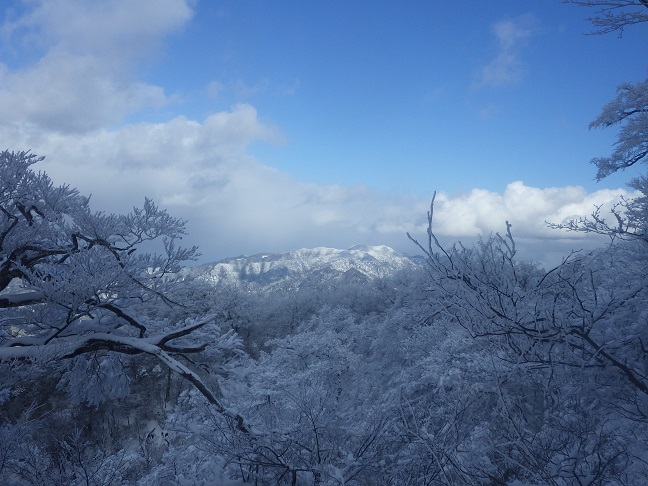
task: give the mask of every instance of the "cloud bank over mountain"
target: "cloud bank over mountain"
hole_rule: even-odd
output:
[[[230,111],[213,114],[201,123],[180,117],[161,124],[134,124],[112,131],[104,130],[83,135],[46,134],[41,138],[42,150],[49,157],[40,166],[62,182],[68,182],[93,196],[94,208],[111,211],[125,211],[141,202],[144,196],[151,197],[173,213],[189,220],[190,241],[200,245],[207,259],[266,251],[281,251],[314,246],[346,248],[355,244],[388,244],[406,253],[416,250],[404,233],[424,235],[429,199],[381,192],[365,186],[324,185],[297,180],[256,160],[247,153],[252,143],[276,141],[282,137],[277,129],[260,121],[253,106],[240,105]],[[585,245],[581,235],[568,235],[547,228],[546,221],[559,222],[591,213],[596,205],[612,205],[625,190],[602,190],[589,194],[581,187],[533,188],[518,180],[510,184],[500,193],[477,188],[460,195],[439,192],[436,199],[435,227],[444,240],[467,239],[505,229],[505,221],[511,222],[515,236],[546,248],[547,242],[561,243],[561,251]],[[528,256],[544,260],[542,254]],[[568,236],[574,240],[554,241]]]
[[[278,147],[286,143],[286,135],[250,103],[240,103],[198,119],[164,110],[181,107],[184,93],[167,92],[165,88],[147,80],[144,67],[162,56],[164,40],[183,31],[193,17],[192,1],[168,0],[153,3],[120,1],[90,2],[56,0],[30,3],[25,10],[8,15],[0,33],[6,41],[5,64],[0,65],[0,112],[12,115],[0,118],[0,140],[10,150],[28,150],[48,158],[36,168],[47,171],[56,183],[67,183],[93,195],[93,209],[111,212],[126,211],[149,196],[173,214],[188,219],[190,235],[186,243],[199,244],[207,261],[233,255],[321,246],[344,248],[359,244],[386,244],[410,254],[416,250],[404,234],[425,235],[426,215],[433,190],[438,190],[435,227],[445,241],[501,231],[510,220],[515,235],[529,243],[526,257],[547,261],[564,251],[587,244],[579,235],[566,235],[547,228],[545,221],[559,222],[591,213],[596,205],[611,205],[625,190],[605,190],[589,193],[576,186],[544,188],[529,187],[521,181],[512,182],[500,192],[477,188],[458,194],[445,194],[442,187],[430,187],[429,196],[422,197],[395,191],[383,191],[364,185],[326,184],[297,179],[251,155],[258,143]],[[484,70],[482,83],[495,84],[516,79],[517,53],[511,43],[517,39],[526,40],[534,32],[531,20],[525,17],[493,26],[501,45],[496,58]],[[461,166],[446,169],[461,171]]]

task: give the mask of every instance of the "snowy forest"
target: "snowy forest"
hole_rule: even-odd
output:
[[[321,485],[471,485],[648,485],[648,175],[640,175],[628,183],[638,196],[618,201],[609,213],[595,207],[588,218],[548,222],[554,229],[609,237],[596,252],[572,251],[553,269],[518,259],[514,227],[502,220],[502,231],[481,237],[475,245],[442,245],[435,232],[435,200],[432,196],[426,233],[402,235],[421,256],[405,266],[369,277],[352,274],[347,279],[308,278],[291,285],[262,286],[246,279],[214,281],[199,271],[189,271],[200,249],[180,245],[186,224],[149,200],[125,216],[94,211],[88,198],[67,185],[56,185],[42,169],[42,154],[7,149],[0,154],[0,485]],[[590,127],[619,130],[610,154],[592,160],[596,179],[648,163],[648,79],[642,82],[621,84]],[[648,26],[648,2],[594,0],[570,2],[596,8],[593,22],[597,35]]]

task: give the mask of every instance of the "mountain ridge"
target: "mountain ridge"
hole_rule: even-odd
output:
[[[305,248],[283,253],[260,253],[227,258],[211,263],[201,265],[183,270],[184,275],[204,280],[215,286],[224,285],[240,285],[261,291],[276,290],[290,290],[306,286],[333,285],[337,283],[366,283],[372,280],[393,275],[400,271],[415,268],[418,264],[415,257],[410,257],[401,253],[386,245],[356,245],[346,249],[338,249],[325,247]]]

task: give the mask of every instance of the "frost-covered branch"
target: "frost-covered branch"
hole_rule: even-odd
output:
[[[455,321],[477,338],[485,338],[504,346],[511,362],[521,362],[546,366],[614,369],[638,392],[648,396],[648,376],[643,373],[642,331],[636,330],[623,345],[612,344],[615,337],[608,330],[608,326],[620,324],[613,317],[642,307],[648,295],[645,273],[640,271],[638,280],[627,279],[611,270],[625,254],[615,248],[588,258],[566,259],[562,264],[546,273],[530,264],[516,261],[514,240],[507,222],[507,238],[497,235],[478,242],[473,248],[455,246],[453,252],[441,251],[447,258],[442,260],[433,254],[432,242],[437,242],[430,219],[428,229],[430,247],[426,253],[433,269],[436,288],[443,296],[442,305]],[[603,232],[614,231],[622,236],[631,234],[627,226],[611,230],[599,216],[592,222],[588,222],[591,231]],[[619,218],[621,226],[628,220]],[[638,261],[632,265],[645,265]]]
[[[620,125],[620,131],[611,156],[594,158],[591,162],[597,167],[596,179],[600,180],[616,172],[633,167],[640,163],[648,164],[648,79],[635,84],[625,83],[618,87],[616,98],[605,106],[598,118],[590,124],[590,128],[601,128]],[[607,235],[613,239],[629,240],[638,239],[648,242],[648,178],[645,174],[634,178],[629,182],[629,186],[637,191],[638,195],[631,198],[623,198],[610,209],[610,218],[605,218],[599,205],[589,217],[575,219],[565,222],[548,224],[553,228],[590,233]]]
[[[591,161],[598,168],[596,179],[600,180],[617,171],[626,169],[640,162],[646,162],[648,153],[648,79],[635,84],[625,83],[617,87],[617,97],[605,106],[599,116],[590,124],[590,128],[601,128],[621,124],[621,129],[613,153],[608,157],[595,158]]]
[[[620,37],[623,33],[625,27],[645,22],[648,22],[648,0],[563,0],[563,2],[596,9],[596,15],[588,19],[596,29],[592,34],[604,34],[614,32],[619,32]]]
[[[148,354],[156,357],[172,371],[191,383],[215,408],[217,412],[233,420],[240,431],[248,433],[248,429],[242,417],[226,409],[200,377],[194,372],[170,355],[168,351],[177,352],[177,348],[167,345],[171,340],[188,335],[212,321],[211,317],[168,333],[164,333],[147,338],[122,336],[105,333],[93,333],[77,337],[57,346],[52,346],[48,344],[21,341],[12,346],[6,346],[0,347],[0,362],[25,361],[41,361],[45,359],[50,362],[70,359],[83,354],[93,353],[99,351],[109,351],[127,355]],[[204,351],[205,345],[195,347],[184,347],[184,352]]]
[[[172,217],[146,197],[142,208],[134,208],[130,214],[120,215],[91,212],[88,199],[66,185],[56,187],[44,172],[34,172],[31,166],[44,160],[28,152],[2,151],[0,155],[0,313],[0,363],[33,363],[39,366],[54,366],[58,363],[87,353],[108,352],[128,355],[147,354],[155,356],[170,369],[194,385],[218,412],[233,420],[239,430],[246,430],[242,418],[229,412],[197,374],[175,358],[184,355],[207,350],[207,343],[196,344],[189,337],[214,319],[203,318],[177,329],[169,329],[169,317],[160,313],[158,306],[170,315],[186,308],[178,299],[178,282],[172,277],[185,262],[196,259],[197,247],[183,248],[175,244],[185,233],[185,221]],[[159,240],[163,254],[143,252],[142,244]],[[226,334],[222,351],[233,350],[239,345]],[[174,346],[173,340],[188,338]]]
[[[602,206],[598,205],[589,217],[581,217],[561,223],[546,222],[549,227],[555,229],[596,234],[607,236],[613,241],[618,240],[640,240],[647,241],[648,236],[645,215],[647,214],[642,206],[645,206],[645,196],[632,199],[623,198],[609,210],[610,217],[606,218],[602,212]]]

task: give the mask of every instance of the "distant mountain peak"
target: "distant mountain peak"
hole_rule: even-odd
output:
[[[318,286],[323,284],[350,283],[362,284],[377,278],[387,277],[407,268],[412,268],[417,265],[412,259],[385,245],[372,246],[364,245],[357,245],[344,250],[324,247],[306,248],[284,253],[260,253],[249,256],[241,256],[225,259],[218,262],[185,269],[184,273],[206,280],[216,286],[223,285],[244,285],[261,291],[277,289],[288,290],[308,286]]]

